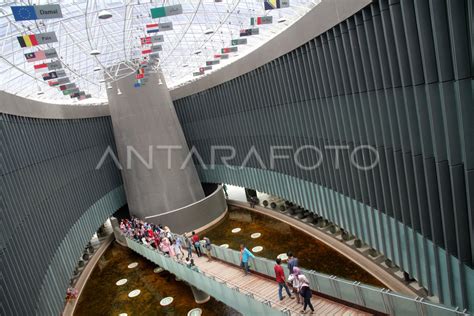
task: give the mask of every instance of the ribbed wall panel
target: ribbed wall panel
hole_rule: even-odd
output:
[[[341,156],[338,169],[335,165],[335,150],[323,150],[321,167],[311,171],[302,170],[289,160],[276,162],[273,171],[303,181],[304,185],[296,187],[287,181],[276,185],[289,186],[284,190],[277,190],[260,175],[245,184],[271,193],[286,192],[284,196],[327,218],[363,239],[416,278],[431,293],[439,295],[443,302],[473,308],[464,272],[474,267],[474,142],[470,141],[474,135],[473,56],[472,2],[467,0],[450,1],[432,0],[381,0],[374,3],[302,46],[248,73],[210,89],[175,101],[175,106],[189,146],[196,146],[206,165],[211,162],[211,145],[234,146],[237,151],[235,159],[228,161],[233,165],[241,165],[252,145],[259,152],[266,166],[270,167],[270,146],[298,146],[312,145],[322,149],[328,145],[347,145],[350,152],[359,145],[370,145],[378,150],[380,163],[370,171],[358,170],[352,166],[347,152]],[[299,156],[302,164],[311,165],[319,159],[315,151],[305,151]],[[356,160],[367,166],[371,160],[370,153],[358,151]],[[264,169],[253,156],[245,166],[250,168]],[[310,191],[310,183],[323,187],[319,193]],[[218,181],[231,183],[224,172]],[[333,191],[349,199],[334,198]],[[229,155],[222,150],[216,157]]]
[[[92,235],[108,216],[125,203],[120,172],[109,158],[99,170],[94,169],[108,146],[115,147],[110,118],[104,117],[65,120],[28,118],[4,114],[0,114],[1,138],[1,183],[2,191],[1,268],[2,272],[1,287],[6,293],[2,295],[3,315],[29,315],[42,305],[42,310],[36,312],[41,315],[54,315],[60,313],[68,283],[81,252]]]

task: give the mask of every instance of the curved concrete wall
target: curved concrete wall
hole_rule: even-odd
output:
[[[110,118],[104,115],[104,108],[90,108],[66,109],[46,104],[39,104],[2,93],[0,97],[1,159],[2,217],[0,262],[2,295],[0,315],[58,315],[62,309],[66,290],[75,265],[91,236],[110,214],[126,203],[120,172],[111,161],[107,160],[99,170],[94,169],[108,145],[115,150],[115,146]],[[41,118],[11,115],[6,113],[21,113],[26,110],[29,116],[37,115]],[[79,119],[57,119],[66,117],[87,117]]]
[[[78,106],[46,103],[20,97],[8,93],[0,90],[0,112],[13,115],[28,117],[50,119],[62,119],[85,118],[105,116],[109,115],[108,105],[92,106]]]
[[[255,145],[265,165],[270,166],[270,145],[298,147],[304,145],[312,145],[324,150],[322,166],[312,171],[301,170],[291,161],[278,161],[272,170],[263,167],[255,157],[247,161],[246,168],[232,170],[221,165],[201,170],[202,180],[229,183],[252,188],[284,197],[325,216],[379,250],[445,303],[464,308],[474,308],[473,269],[474,245],[474,143],[469,140],[474,136],[473,56],[470,41],[473,37],[472,1],[394,1],[382,0],[372,4],[296,49],[256,69],[214,87],[174,101],[175,106],[189,145],[195,146],[206,164],[211,164],[211,145],[227,145],[237,148],[237,156],[227,163],[241,165],[251,147]],[[381,160],[374,169],[364,172],[353,167],[348,153],[361,144],[375,147]],[[324,149],[325,145],[341,145],[349,147],[340,157],[340,167],[336,167],[334,151]],[[308,151],[299,157],[303,164],[312,165],[320,156]],[[360,152],[355,157],[360,162],[367,162],[371,157]]]
[[[227,210],[227,205],[222,186],[218,186],[218,188],[211,194],[202,199],[184,207],[164,213],[145,217],[145,220],[157,224],[162,224],[170,227],[173,232],[180,234],[201,228],[212,222],[222,215]]]

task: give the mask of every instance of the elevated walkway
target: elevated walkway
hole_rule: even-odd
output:
[[[165,256],[151,248],[126,238],[128,247],[191,285],[221,301],[245,315],[300,315],[301,307],[297,306],[296,301],[287,298],[280,302],[277,296],[278,284],[274,281],[274,261],[258,257],[251,261],[251,275],[245,276],[239,265],[239,252],[230,249],[226,249],[212,245],[211,255],[216,259],[208,263],[205,257],[195,259],[200,272],[193,271],[175,260]],[[317,294],[313,296],[312,301],[316,315],[366,315],[370,314],[409,315],[428,315],[459,316],[468,314],[437,304],[425,302],[422,298],[411,298],[383,289],[326,275],[309,270],[301,269],[309,280],[312,288]],[[288,271],[286,266],[282,266],[287,277]]]
[[[235,309],[245,315],[299,315],[303,305],[298,305],[295,299],[286,298],[280,302],[277,294],[278,284],[266,277],[252,273],[246,276],[241,268],[229,263],[218,260],[207,261],[207,257],[194,258],[194,262],[200,271],[196,272],[170,258],[163,255],[148,247],[127,238],[127,244],[129,248],[185,281]],[[370,314],[321,297],[313,296],[312,303],[315,309],[315,315],[370,315]],[[310,312],[308,307],[306,313]],[[214,250],[219,248],[214,246]]]

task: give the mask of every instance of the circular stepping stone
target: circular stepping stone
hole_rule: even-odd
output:
[[[227,244],[223,244],[219,246],[222,248],[226,248],[225,249],[229,248],[229,245]]]
[[[132,291],[128,294],[128,297],[132,298],[138,296],[141,292],[140,290],[136,289]]]
[[[132,262],[134,263],[130,263],[128,266],[128,268],[132,269],[133,268],[137,267],[138,265],[138,263],[137,262]]]
[[[155,273],[160,273],[164,271],[164,269],[160,267],[156,267],[153,271]]]
[[[123,285],[127,283],[127,279],[121,279],[117,281],[116,284],[118,286],[119,286]]]
[[[261,237],[261,233],[253,233],[252,235],[251,233],[251,238],[254,239]]]
[[[288,257],[286,253],[282,253],[277,256],[277,258],[281,259],[283,261],[289,260],[288,259]]]
[[[160,302],[161,307],[162,306],[166,306],[170,305],[173,301],[174,300],[173,297],[167,297],[163,298]]]
[[[202,315],[202,309],[198,308],[195,308],[191,310],[187,313],[187,316],[198,316]]]
[[[252,248],[252,252],[256,252],[254,253],[260,252],[264,249],[263,248],[262,246],[257,246]]]
[[[237,233],[241,231],[241,228],[234,228],[233,230],[232,228],[232,233]]]
[[[128,316],[128,314],[126,313],[120,313],[119,316]]]

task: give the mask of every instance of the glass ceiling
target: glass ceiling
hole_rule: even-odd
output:
[[[118,78],[109,70],[110,66],[122,64],[130,66],[130,73],[136,71],[132,63],[143,56],[140,38],[152,35],[163,35],[162,49],[159,53],[160,65],[169,87],[172,88],[203,76],[192,76],[209,61],[216,59],[213,55],[220,54],[222,48],[231,46],[231,39],[239,39],[240,29],[259,28],[259,35],[246,36],[247,44],[238,46],[238,52],[230,53],[228,59],[223,59],[210,70],[205,71],[205,75],[241,57],[260,46],[293,23],[321,1],[319,0],[306,1],[300,0],[290,0],[289,7],[265,11],[263,0],[180,0],[163,1],[153,0],[24,0],[20,1],[1,1],[0,9],[0,89],[27,98],[45,100],[49,102],[78,104],[102,103],[107,101],[105,78],[114,80]],[[93,98],[80,101],[63,94],[58,87],[51,87],[43,80],[41,72],[35,72],[34,65],[43,63],[46,61],[27,62],[24,54],[55,47],[63,68],[70,80]],[[63,17],[59,19],[47,19],[15,22],[10,6],[60,4]],[[58,42],[31,47],[21,48],[17,36],[55,31]],[[151,19],[150,8],[181,4],[183,13],[181,14]],[[146,33],[146,23],[163,23],[172,21],[173,29],[150,34]],[[272,24],[251,26],[249,19],[260,16],[273,16]],[[103,10],[109,11],[113,17],[99,20],[98,15]],[[91,55],[91,50],[97,50],[101,53],[95,56]]]

